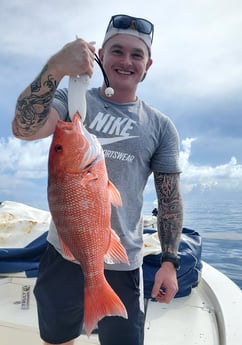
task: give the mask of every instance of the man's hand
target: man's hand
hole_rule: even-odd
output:
[[[163,303],[170,303],[176,294],[178,290],[178,285],[176,273],[176,270],[173,264],[169,262],[163,262],[161,268],[157,271],[155,276],[155,280],[152,291],[152,297],[156,299],[158,302]]]
[[[82,74],[86,74],[90,77],[92,77],[93,71],[94,61],[95,47],[90,43],[78,38],[74,41],[67,44],[57,53],[50,58],[48,62],[49,68],[57,75],[60,80],[64,75],[72,76],[76,76]]]

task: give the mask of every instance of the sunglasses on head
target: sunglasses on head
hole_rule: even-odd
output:
[[[128,29],[131,27],[138,31],[138,32],[149,35],[151,34],[151,42],[153,41],[154,25],[146,19],[133,17],[126,15],[116,15],[112,16],[110,21],[108,25],[107,32],[112,24],[114,28],[121,29]]]

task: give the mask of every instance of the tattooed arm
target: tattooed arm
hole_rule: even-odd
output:
[[[180,174],[168,174],[156,173],[154,174],[156,190],[158,199],[158,217],[157,221],[158,227],[158,232],[162,248],[162,253],[170,253],[174,255],[177,255],[178,248],[182,229],[183,217],[183,206],[181,197],[180,192]]]
[[[15,117],[12,123],[12,127],[13,133],[16,137],[27,140],[32,140],[48,136],[53,132],[59,115],[53,110],[53,114],[51,118],[52,121],[48,121],[51,108],[51,103],[59,81],[54,76],[49,70],[47,63],[46,65],[36,79],[24,91],[19,97],[17,101],[15,113]]]
[[[81,39],[78,39],[67,44],[57,53],[51,57],[39,75],[21,94],[17,100],[15,115],[12,124],[12,130],[14,135],[20,139],[29,140],[39,139],[47,136],[53,133],[58,119],[59,117],[57,111],[51,107],[52,102],[57,87],[59,83],[64,76],[75,76],[78,74],[88,74],[91,78],[93,70],[93,64],[95,48],[91,45]]]
[[[158,200],[158,209],[157,228],[162,248],[162,252],[172,254],[176,256],[177,254],[182,229],[183,217],[183,205],[180,190],[180,176],[178,173],[174,174],[165,174],[156,172],[154,175],[155,184]],[[163,262],[161,268],[156,272],[155,281],[152,292],[152,296],[160,302],[169,303],[178,290],[178,287],[175,268],[173,264],[169,262]]]

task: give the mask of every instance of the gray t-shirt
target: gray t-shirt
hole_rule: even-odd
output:
[[[111,226],[118,234],[128,254],[130,265],[124,264],[105,265],[105,269],[118,270],[133,270],[142,265],[143,235],[142,209],[143,203],[143,192],[149,176],[152,172],[175,173],[180,172],[179,165],[179,140],[177,131],[169,118],[156,109],[149,106],[139,99],[134,102],[123,104],[118,104],[101,96],[99,89],[92,89],[87,91],[87,113],[85,121],[85,125],[88,131],[96,135],[102,146],[104,151],[107,169],[110,181],[117,187],[121,195],[123,206],[118,208],[112,207]],[[62,120],[69,121],[67,99],[67,89],[57,90],[53,103],[53,106],[59,114]],[[60,252],[61,251],[55,227],[52,222],[47,240]]]

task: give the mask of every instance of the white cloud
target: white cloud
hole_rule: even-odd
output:
[[[38,195],[47,193],[43,190],[47,177],[47,163],[49,139],[26,143],[9,137],[9,124],[13,115],[15,99],[40,70],[48,58],[70,40],[74,39],[76,34],[88,40],[95,40],[98,48],[101,44],[106,27],[111,15],[119,13],[128,13],[135,16],[146,17],[155,23],[155,30],[153,50],[153,63],[145,83],[141,84],[141,92],[149,103],[155,99],[160,101],[159,108],[163,110],[165,99],[172,105],[177,105],[176,112],[182,114],[189,110],[190,103],[196,103],[198,98],[219,99],[219,107],[224,95],[231,95],[231,105],[233,101],[233,94],[241,93],[242,47],[242,2],[238,0],[172,0],[168,1],[152,0],[148,4],[139,0],[116,2],[112,0],[101,1],[93,0],[85,2],[78,0],[67,1],[63,0],[44,0],[37,2],[30,0],[2,0],[0,14],[0,42],[1,46],[0,59],[0,72],[1,76],[0,87],[3,98],[0,103],[0,112],[2,116],[2,122],[0,130],[0,152],[1,156],[0,173],[0,194],[15,199],[24,197],[34,204]],[[236,160],[235,145],[232,151],[234,155],[227,163],[221,162],[215,166],[194,164],[191,158],[192,145],[195,139],[187,138],[182,143],[181,157],[183,190],[188,194],[198,190],[218,190],[237,191],[242,189],[242,167]],[[146,193],[152,194],[154,190],[150,179]],[[189,104],[182,104],[183,94],[189,99]],[[94,82],[100,71],[96,67]],[[199,102],[197,104],[199,117]],[[212,109],[217,108],[214,103]]]
[[[1,163],[0,168],[0,178],[1,182],[0,189],[0,196],[6,200],[12,199],[17,201],[24,198],[26,203],[36,205],[36,195],[38,195],[38,200],[43,199],[46,203],[47,166],[49,146],[51,138],[30,142],[24,142],[14,138],[9,137],[7,140],[2,138],[0,141]],[[197,191],[204,191],[209,190],[229,192],[242,192],[242,165],[238,164],[234,156],[229,162],[221,165],[212,166],[193,164],[190,160],[192,149],[192,143],[197,139],[193,138],[187,138],[182,141],[182,148],[180,154],[181,159],[180,162],[183,172],[181,176],[182,188],[183,193],[188,194]],[[149,199],[155,197],[155,191],[152,176],[148,182],[145,194]]]
[[[230,161],[224,164],[215,166],[201,165],[197,165],[193,164],[190,160],[192,149],[192,142],[196,140],[195,138],[188,138],[182,141],[182,149],[180,155],[180,162],[182,171],[183,171],[181,179],[182,181],[182,186],[184,193],[190,193],[194,188],[202,190],[213,190],[211,189],[219,190],[232,191],[236,192],[241,191],[242,193],[242,165],[238,164],[236,158],[232,157]]]
[[[182,172],[181,177],[181,188],[184,195],[188,195],[190,194],[209,191],[218,192],[225,195],[231,195],[242,192],[242,165],[237,163],[236,157],[232,157],[230,161],[221,165],[214,166],[195,164],[191,162],[192,144],[198,139],[194,138],[187,138],[182,141],[180,156],[180,164]],[[145,191],[145,198],[153,201],[155,196],[155,191],[153,177],[151,176],[148,181]]]
[[[45,178],[46,176],[47,159],[50,141],[50,137],[45,139],[31,142],[24,142],[11,137],[7,139],[1,138],[0,141],[1,163],[0,168],[0,174],[8,174],[17,179],[34,179],[32,180]]]
[[[158,89],[171,94],[183,93],[203,97],[209,94],[218,94],[227,92],[242,85],[239,71],[242,67],[242,47],[239,43],[242,38],[242,2],[238,0],[211,0],[196,1],[190,0],[150,1],[149,5],[138,0],[131,1],[125,0],[120,4],[111,0],[102,1],[94,0],[86,2],[75,0],[67,4],[67,0],[40,1],[37,6],[32,0],[12,1],[3,0],[1,3],[0,22],[9,24],[1,27],[0,37],[2,54],[10,56],[34,58],[42,64],[53,54],[69,41],[74,39],[76,34],[85,39],[97,42],[98,48],[101,44],[107,24],[111,15],[124,12],[148,18],[155,23],[155,32],[153,50],[154,63],[150,71],[150,77]],[[28,73],[25,67],[23,73]]]
[[[47,164],[50,138],[37,141],[29,142],[21,141],[12,137],[0,139],[1,164],[0,165],[0,201],[9,200],[26,203],[27,204],[44,209],[48,209],[47,202],[47,194],[46,190],[47,186]]]

